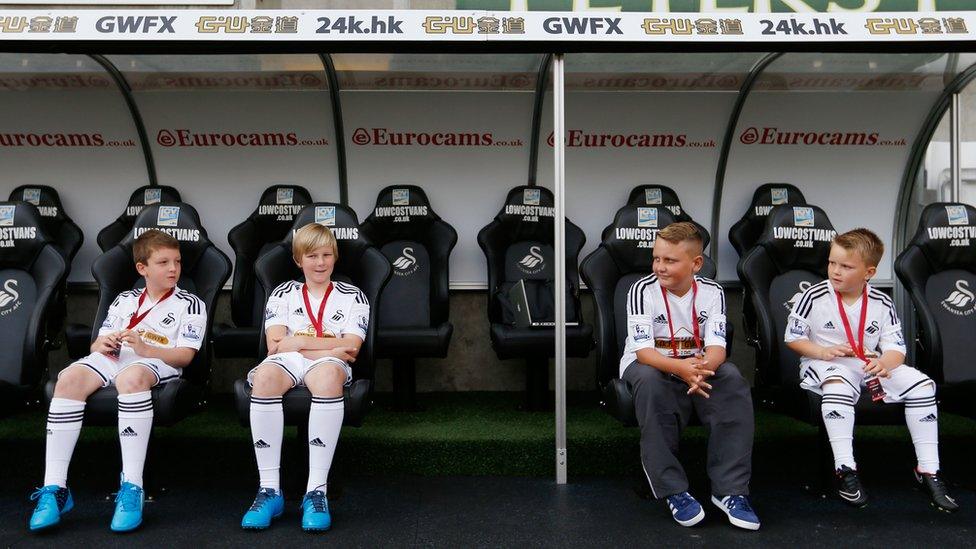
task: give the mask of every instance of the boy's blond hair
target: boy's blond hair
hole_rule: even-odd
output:
[[[143,233],[134,241],[132,249],[135,263],[141,263],[147,266],[150,257],[154,251],[161,249],[174,249],[179,250],[180,246],[178,240],[168,234],[156,229],[150,229]]]
[[[330,246],[336,259],[338,259],[338,248],[336,239],[331,230],[326,226],[316,223],[310,223],[297,230],[293,237],[292,250],[294,260],[299,264],[303,256],[310,251],[321,247]]]
[[[865,263],[870,267],[877,267],[879,264],[884,254],[884,245],[880,238],[871,230],[864,228],[857,228],[834,237],[832,242],[847,251],[857,253]]]
[[[689,242],[694,243],[695,255],[701,255],[703,252],[703,237],[695,225],[689,222],[677,222],[667,226],[659,231],[657,238],[662,239],[672,244],[677,244],[683,242]]]

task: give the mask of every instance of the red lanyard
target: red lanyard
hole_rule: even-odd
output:
[[[697,284],[693,279],[692,284],[692,319],[694,340],[697,348],[701,349],[700,333],[698,324],[696,307],[697,289]],[[670,334],[670,343],[673,357],[678,359],[679,355],[676,341],[675,339],[673,325],[668,300],[667,291],[662,287],[662,294],[668,319],[668,323]]]
[[[309,298],[307,285],[303,283],[303,297],[307,315],[313,326],[316,332],[316,337],[324,337],[323,330],[323,317],[327,301],[333,289],[333,285],[330,281],[319,307],[317,317],[313,317],[311,312],[312,308]]]
[[[150,308],[140,315],[138,313],[148,294],[148,290],[144,290],[138,301],[137,308],[130,318],[129,324],[126,329],[130,330],[136,326],[158,305],[164,301],[174,293],[176,287],[172,288],[165,294],[154,304]]]
[[[860,322],[858,338],[858,342],[855,343],[850,323],[844,307],[840,292],[835,292],[837,299],[840,316],[844,327],[849,344],[852,348],[856,356],[866,363],[871,362],[865,357],[864,348],[864,335],[868,304],[868,297],[867,286],[865,283],[862,299],[860,315]]]

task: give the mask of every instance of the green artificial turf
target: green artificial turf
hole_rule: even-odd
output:
[[[555,460],[553,412],[525,412],[518,410],[521,393],[447,393],[419,395],[424,412],[399,412],[388,405],[389,395],[377,395],[377,403],[361,428],[344,428],[340,441],[336,467],[362,474],[471,475],[553,475]],[[639,431],[624,426],[599,409],[594,395],[573,395],[568,410],[568,462],[571,475],[610,475],[639,473]],[[253,466],[249,431],[240,425],[229,398],[218,398],[202,413],[192,416],[174,427],[156,430],[154,444],[169,454],[186,452],[213,458],[209,466],[226,470],[250,471]],[[816,428],[782,415],[761,411],[757,413],[754,462],[772,470],[790,471],[797,456],[810,460],[816,449]],[[0,419],[0,443],[18,450],[0,453],[0,466],[17,467],[30,460],[29,468],[38,468],[43,455],[45,413],[43,409],[34,409]],[[911,447],[905,426],[881,427],[859,427],[856,436],[859,451],[887,457],[911,458]],[[968,459],[963,449],[976,441],[976,422],[944,413],[940,418],[941,444],[950,461]],[[118,460],[115,428],[85,428],[78,452],[87,461]],[[702,427],[688,427],[682,439],[682,454],[695,463],[703,464],[707,431]],[[295,428],[288,428],[285,439],[295,439]],[[291,453],[298,456],[298,445],[293,445]]]

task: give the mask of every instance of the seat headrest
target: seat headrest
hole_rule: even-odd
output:
[[[8,201],[0,203],[0,268],[10,268],[27,269],[31,267],[40,251],[49,241],[48,235],[43,231],[42,218],[37,208],[31,203]]]
[[[295,217],[304,207],[312,202],[309,191],[303,187],[295,185],[286,185],[282,184],[269,186],[262,194],[258,202],[258,206],[248,218],[261,225],[283,223],[287,226],[291,226]]]
[[[918,246],[935,272],[953,269],[976,271],[976,208],[968,204],[954,203],[934,203],[925,207],[921,215],[918,229],[908,245]]]
[[[757,188],[754,193],[748,210],[744,217],[759,225],[763,225],[767,217],[775,206],[782,205],[805,205],[806,201],[801,191],[793,185],[785,183],[766,183]]]
[[[519,186],[510,190],[507,195],[502,209],[495,217],[496,221],[505,229],[512,241],[528,240],[551,241],[554,237],[554,197],[552,191],[544,187],[528,186]]]
[[[58,193],[53,187],[42,185],[24,185],[18,187],[11,191],[9,200],[26,202],[36,207],[39,213],[42,218],[64,221],[69,218],[64,213],[61,201]]]
[[[678,221],[686,221],[691,219],[684,211],[677,194],[674,190],[666,186],[654,184],[647,184],[635,187],[630,193],[627,204],[629,205],[650,206],[662,206],[666,208],[676,217]]]
[[[147,185],[135,189],[130,196],[125,210],[122,215],[121,218],[133,221],[141,212],[145,207],[156,204],[163,203],[177,203],[182,202],[180,194],[175,188],[168,186],[153,186]]]
[[[131,248],[136,238],[150,229],[157,229],[170,235],[177,239],[180,244],[182,267],[184,271],[192,270],[200,257],[207,248],[212,245],[201,223],[197,211],[188,204],[179,202],[154,204],[145,207],[136,218],[131,229],[122,240],[119,245],[131,252]]]
[[[768,216],[764,230],[756,244],[765,248],[780,272],[795,270],[805,270],[821,274],[826,271],[831,242],[836,233],[829,219],[821,208],[812,205],[802,206],[779,205],[774,207]]]
[[[618,210],[611,225],[604,229],[602,236],[602,244],[608,251],[620,270],[625,273],[639,271],[647,272],[652,268],[653,246],[659,230],[677,221],[675,216],[664,206],[648,206],[626,205]]]
[[[369,245],[368,241],[360,235],[358,218],[354,210],[347,206],[336,203],[326,202],[316,202],[306,205],[296,216],[292,228],[286,235],[283,241],[290,246],[295,232],[302,227],[311,223],[317,223],[329,227],[336,239],[340,249],[340,261],[342,261],[343,251],[347,247]]]
[[[431,208],[427,195],[420,187],[413,185],[393,185],[382,189],[379,193],[373,210],[366,221],[381,231],[392,240],[411,232],[411,225],[415,231],[418,226],[425,226],[441,218]],[[385,233],[396,233],[389,236]]]

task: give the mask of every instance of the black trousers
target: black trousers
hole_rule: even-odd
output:
[[[641,431],[641,460],[654,496],[659,499],[689,490],[687,477],[677,457],[680,435],[683,428],[687,426],[693,410],[709,431],[707,467],[713,495],[719,496],[748,494],[751,475],[751,459],[755,424],[750,387],[733,363],[727,362],[721,365],[708,381],[713,388],[708,399],[698,395],[687,395],[688,387],[682,380],[634,360],[625,370],[623,378],[631,387],[634,397],[636,415]]]

